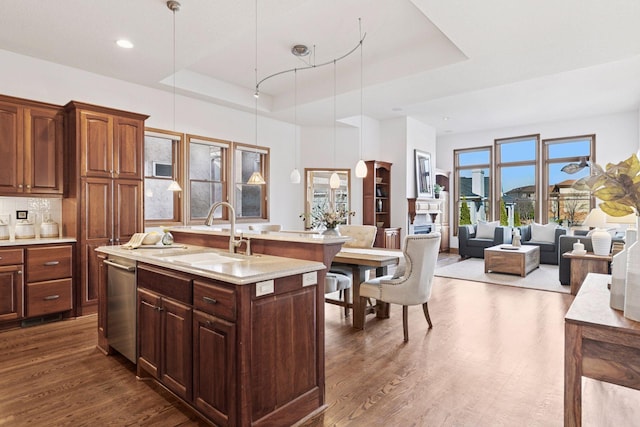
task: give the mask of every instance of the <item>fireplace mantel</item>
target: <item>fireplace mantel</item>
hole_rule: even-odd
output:
[[[428,214],[431,216],[431,222],[435,223],[435,220],[438,214],[442,213],[441,206],[441,201],[438,199],[416,198],[408,198],[408,212],[410,224],[413,224],[415,219],[416,215],[423,214],[425,215]]]

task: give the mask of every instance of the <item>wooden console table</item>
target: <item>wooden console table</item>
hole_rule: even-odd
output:
[[[609,304],[609,291],[606,286],[610,279],[609,275],[590,273],[586,278],[565,317],[565,367],[564,390],[564,423],[565,427],[582,426],[582,376],[640,390],[640,324],[624,317],[622,312],[612,309]]]
[[[572,295],[577,295],[578,292],[588,273],[609,274],[609,265],[612,260],[612,255],[596,255],[591,252],[581,255],[575,254],[571,252],[565,252],[562,256],[569,259],[571,264],[570,285],[570,291]]]

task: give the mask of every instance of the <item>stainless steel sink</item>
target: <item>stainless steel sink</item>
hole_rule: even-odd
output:
[[[226,263],[243,261],[251,257],[236,254],[212,252],[202,252],[200,253],[194,253],[159,257],[159,259],[169,262],[192,266],[197,266]]]

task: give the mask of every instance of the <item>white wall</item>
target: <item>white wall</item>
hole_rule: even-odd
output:
[[[141,86],[32,58],[0,50],[0,93],[12,96],[63,105],[71,100],[75,100],[149,115],[146,125],[150,127],[173,130],[173,97],[172,93]],[[261,117],[258,123],[258,144],[271,149],[271,168],[268,180],[270,187],[271,222],[282,224],[284,228],[300,228],[299,215],[304,203],[295,194],[302,192],[301,187],[290,183],[289,174],[293,167],[294,129],[292,124]],[[255,116],[251,113],[243,112],[178,95],[176,99],[176,131],[254,144],[255,140]],[[281,209],[273,207],[286,207]]]
[[[545,139],[590,134],[596,134],[596,163],[603,165],[609,162],[619,162],[638,150],[639,146],[640,124],[640,114],[636,111],[556,122],[539,123],[521,126],[468,133],[448,135],[439,137],[437,143],[437,167],[444,170],[453,171],[453,150],[478,146],[493,145],[494,139],[539,133],[541,139]],[[451,247],[458,247],[457,237],[451,236]],[[450,200],[450,212],[453,212],[453,200]],[[455,227],[453,223],[451,228],[452,234]]]

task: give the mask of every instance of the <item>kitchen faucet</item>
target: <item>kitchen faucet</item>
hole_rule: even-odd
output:
[[[217,202],[212,204],[205,220],[205,225],[210,226],[213,224],[214,212],[218,206],[226,206],[230,213],[230,227],[229,250],[230,253],[235,253],[235,248],[240,246],[243,242],[246,243],[246,255],[251,255],[250,242],[248,239],[243,239],[241,234],[239,240],[236,240],[235,233],[235,210],[232,205],[226,202]]]

